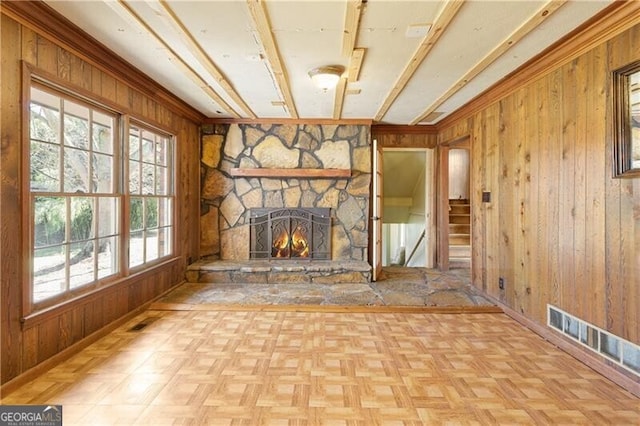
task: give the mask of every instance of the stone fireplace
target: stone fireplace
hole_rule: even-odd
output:
[[[306,124],[252,124],[220,124],[202,127],[201,174],[200,263],[193,268],[193,279],[223,282],[287,282],[303,280],[315,282],[360,282],[370,280],[370,267],[367,261],[369,240],[369,205],[371,178],[371,149],[370,126],[365,124],[314,125]],[[266,237],[267,241],[257,242],[252,239],[267,229],[267,222],[275,220],[278,214],[287,219],[281,223],[283,249],[274,249],[274,243],[278,244],[279,236]],[[295,242],[301,230],[312,231],[311,241]],[[304,253],[306,243],[314,253],[308,256]],[[315,230],[325,218],[321,231]]]
[[[331,255],[331,224],[330,209],[326,208],[303,209],[299,208],[288,208],[268,209],[261,208],[250,210],[249,228],[250,232],[249,247],[249,259],[290,260],[329,260]]]

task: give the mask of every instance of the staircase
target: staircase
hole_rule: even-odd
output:
[[[451,267],[469,267],[471,256],[471,213],[469,200],[463,199],[451,199],[449,202],[449,261]]]

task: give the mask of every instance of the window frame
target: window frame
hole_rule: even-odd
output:
[[[176,137],[170,133],[130,116],[125,116],[123,124],[123,158],[122,162],[124,175],[123,182],[129,182],[131,159],[129,150],[131,129],[135,127],[142,131],[152,133],[154,136],[164,138],[170,146],[166,162],[168,184],[164,194],[158,194],[157,190],[152,194],[144,194],[142,190],[138,193],[131,193],[129,184],[123,187],[124,196],[125,240],[124,245],[127,253],[126,264],[122,266],[128,273],[139,271],[158,264],[176,254],[176,230],[177,226],[176,215],[176,169],[177,148]],[[131,226],[131,202],[132,198],[150,199],[155,198],[159,200],[165,198],[170,200],[170,210],[171,224],[167,226],[148,227],[143,219],[143,226],[140,230],[132,231]],[[131,265],[130,243],[132,232],[142,232],[144,236],[149,229],[169,228],[170,253],[146,261],[147,245],[145,237],[144,248],[144,257],[142,263]],[[139,164],[142,166],[145,162],[140,158]],[[158,168],[158,162],[153,162],[154,166]]]
[[[175,260],[181,254],[176,239],[179,225],[177,202],[178,194],[177,176],[179,152],[176,131],[167,128],[148,119],[140,118],[125,107],[39,69],[28,63],[23,61],[23,76],[21,88],[22,107],[21,121],[23,130],[21,137],[21,166],[20,203],[22,212],[21,229],[21,240],[17,246],[24,260],[22,267],[22,313],[21,320],[24,325],[31,323],[37,318],[46,318],[61,308],[68,309],[69,305],[80,302],[113,286],[130,282],[134,277]],[[39,194],[31,191],[31,150],[31,89],[32,85],[72,102],[97,109],[101,113],[115,116],[112,139],[114,139],[112,177],[113,192],[107,195],[98,195],[118,198],[116,233],[119,239],[118,250],[119,270],[114,274],[75,288],[67,288],[64,292],[37,302],[33,302],[34,292],[33,272],[34,236],[35,231],[32,199]],[[129,269],[128,247],[129,237],[129,193],[125,178],[128,172],[128,153],[124,150],[128,140],[127,134],[130,121],[169,137],[171,144],[170,180],[171,184],[171,216],[170,229],[171,247],[167,254],[156,259]],[[83,195],[97,195],[92,192]],[[64,146],[64,141],[59,142]]]

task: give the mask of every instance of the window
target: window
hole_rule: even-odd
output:
[[[129,126],[128,166],[129,198],[129,221],[130,225],[129,248],[129,267],[135,267],[155,260],[171,253],[172,247],[173,220],[172,213],[173,200],[172,193],[172,142],[170,137],[147,129],[139,125],[133,124]]]
[[[114,112],[38,83],[33,83],[30,89],[29,128],[29,192],[31,251],[31,306],[36,308],[48,306],[126,275],[129,267],[145,265],[172,254],[173,209],[173,141],[171,136],[159,133],[137,124],[123,130],[126,120]],[[121,146],[119,135],[129,132],[129,146]],[[130,183],[127,190],[123,182]]]

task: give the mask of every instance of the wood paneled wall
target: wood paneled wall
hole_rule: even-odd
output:
[[[435,148],[437,144],[438,138],[437,127],[428,125],[412,126],[388,125],[374,125],[371,130],[372,134],[372,138],[378,141],[379,146],[386,148]]]
[[[611,153],[612,127],[611,71],[621,66],[640,59],[640,18],[635,14],[636,25],[502,97],[440,129],[439,141],[454,139],[465,132],[471,136],[472,156],[472,177],[473,281],[475,285],[519,313],[541,325],[546,324],[546,307],[549,303],[630,341],[640,344],[640,179],[613,179]],[[481,203],[482,191],[491,191],[491,203]],[[505,290],[499,290],[498,277],[506,278]]]
[[[182,110],[166,100],[166,93],[159,99],[138,90],[139,85],[128,82],[125,76],[115,75],[97,64],[88,61],[62,47],[52,39],[51,34],[45,36],[6,16],[3,11],[1,26],[1,102],[1,151],[2,191],[1,198],[1,246],[2,272],[0,288],[1,307],[0,352],[1,383],[5,383],[146,303],[181,281],[187,262],[198,257],[199,231],[199,127],[197,122],[185,117]],[[105,100],[121,111],[171,130],[177,135],[177,232],[176,245],[177,257],[163,264],[138,274],[63,307],[55,308],[22,324],[22,304],[24,281],[23,272],[29,260],[21,257],[23,217],[29,213],[21,211],[21,159],[28,151],[21,145],[25,129],[21,128],[23,104],[21,87],[22,61],[26,61],[36,68],[76,87],[88,94]],[[103,57],[105,63],[116,63],[118,58]],[[192,116],[199,114],[193,110]]]

